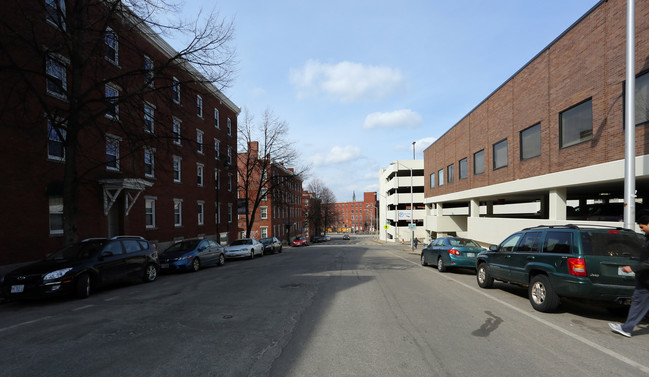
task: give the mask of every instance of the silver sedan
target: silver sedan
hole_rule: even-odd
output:
[[[228,259],[244,258],[248,258],[253,259],[256,255],[263,256],[263,244],[258,241],[258,240],[250,238],[246,238],[240,239],[234,241],[229,245],[225,249],[225,257]]]

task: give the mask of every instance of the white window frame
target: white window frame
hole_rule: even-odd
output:
[[[145,173],[145,177],[150,178],[156,177],[155,176],[155,148],[148,147],[144,147],[144,163],[145,167],[144,171]],[[148,164],[152,167],[150,168],[151,172],[149,174],[147,171],[147,155],[151,156],[150,157],[150,164]]]
[[[203,187],[204,185],[204,164],[200,163],[197,163],[197,184],[199,187]]]
[[[118,136],[110,134],[106,134],[106,169],[113,171],[120,171],[120,143],[122,140],[122,138]],[[115,166],[110,166],[108,158],[109,156],[113,157],[115,161]],[[109,153],[109,146],[113,145],[115,148],[114,155]]]
[[[156,229],[156,210],[155,206],[157,197],[146,196],[145,199],[145,229]],[[151,222],[149,225],[147,217],[150,216],[151,218]]]
[[[197,148],[197,152],[200,154],[204,154],[204,132],[198,129],[196,129],[196,136]]]
[[[173,182],[176,183],[181,183],[182,181],[182,157],[173,155],[173,160]]]
[[[197,116],[202,119],[203,117],[203,100],[201,96],[199,95],[198,94],[196,99],[197,111]]]
[[[107,107],[107,110],[104,117],[115,120],[119,120],[119,96],[121,88],[114,84],[110,83],[105,85],[105,99]],[[113,111],[111,114],[109,111],[109,103],[114,103],[112,106]]]
[[[177,145],[181,145],[182,143],[181,132],[182,124],[182,120],[174,116],[172,122],[172,133],[173,143]]]
[[[233,222],[233,205],[232,203],[228,203],[228,222],[231,223]]]
[[[232,180],[232,173],[228,173],[228,192],[232,192],[233,187]]]
[[[119,66],[119,46],[118,35],[109,26],[104,34],[104,42],[105,48],[104,55],[105,59],[115,65]],[[106,55],[111,48],[114,52],[114,59]],[[113,37],[114,45],[111,46],[108,39],[111,34]]]
[[[204,213],[205,215],[204,206],[204,201],[197,201],[197,209],[198,225],[204,225]]]
[[[63,226],[63,197],[49,197],[49,232],[50,235],[63,235],[64,231]],[[60,228],[54,228],[53,225],[54,222],[52,220],[53,216],[61,219],[56,223],[60,222],[61,226]]]
[[[50,24],[58,28],[62,28],[62,30],[66,30],[65,18],[66,14],[65,0],[45,0],[46,16],[46,21]]]
[[[153,88],[155,87],[154,82],[155,77],[154,74],[154,62],[152,58],[146,55],[144,55],[144,75],[145,85],[150,86],[148,87]]]
[[[261,226],[260,229],[261,238],[267,238],[268,236],[268,227],[266,226]]]
[[[144,114],[143,118],[144,126],[144,130],[146,133],[153,134],[155,133],[155,114],[156,106],[150,103],[145,101],[144,104]]]
[[[259,207],[260,211],[260,219],[263,220],[267,220],[268,218],[268,207],[266,206],[261,206]]]
[[[231,120],[228,116],[227,121],[227,133],[230,137],[232,134]]]
[[[215,159],[218,160],[220,159],[220,140],[216,138],[214,138],[214,145],[215,155]]]
[[[219,114],[220,114],[218,109],[216,108],[214,108],[214,114],[215,124],[215,128],[220,129],[220,123]]]
[[[173,209],[174,223],[174,227],[182,227],[183,223],[182,222],[182,208],[183,200],[181,199],[174,198],[173,200],[174,204]]]
[[[215,186],[216,190],[219,190],[220,188],[220,170],[218,169],[216,169],[214,170],[215,174]]]
[[[179,80],[175,77],[173,77],[172,82],[172,97],[173,101],[177,104],[180,104],[181,99],[180,90],[180,84]]]
[[[62,126],[58,127],[58,133],[48,118],[47,123],[48,142],[47,147],[48,160],[57,161],[65,161],[65,148],[64,141],[67,134],[66,128]],[[53,143],[60,144],[62,154],[61,156],[50,153],[50,145]],[[59,137],[59,133],[61,137],[62,135],[63,141]],[[55,138],[51,137],[54,136]]]
[[[227,151],[227,164],[232,165],[232,147],[230,146],[228,146]]]
[[[67,99],[67,65],[69,61],[59,54],[50,53],[46,57],[46,65],[45,69],[46,77],[46,93],[62,100]],[[55,91],[60,87],[61,92]]]

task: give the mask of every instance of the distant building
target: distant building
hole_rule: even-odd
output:
[[[424,203],[424,160],[398,160],[391,163],[389,167],[380,169],[379,198],[379,220],[378,227],[379,239],[390,242],[399,242],[410,243],[413,235],[421,241],[428,239],[424,227],[425,210]]]
[[[348,232],[375,232],[377,219],[376,192],[365,192],[363,196],[363,201],[356,201],[355,192],[351,202],[342,202],[334,203],[334,208],[335,218],[333,231]]]

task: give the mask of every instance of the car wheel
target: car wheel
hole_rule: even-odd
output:
[[[528,290],[529,299],[534,309],[543,312],[554,312],[558,307],[560,303],[560,299],[552,287],[547,276],[545,275],[535,275],[531,281]]]
[[[476,277],[478,285],[482,288],[489,288],[493,287],[494,279],[489,274],[486,268],[485,263],[481,263],[478,267],[477,270]]]
[[[439,257],[437,263],[437,268],[439,272],[446,272],[447,268],[444,264],[442,257]]]
[[[199,258],[194,258],[192,262],[192,271],[195,272],[199,271],[200,269],[200,262]]]
[[[225,263],[225,258],[224,254],[220,254],[218,264],[218,266],[223,266]]]
[[[280,246],[279,251],[279,253],[282,253],[282,246]]]
[[[261,249],[260,257],[263,257],[264,255],[264,251],[265,250]]]
[[[145,269],[145,272],[143,277],[143,281],[146,282],[152,282],[156,280],[158,271],[157,270],[156,266],[153,264],[148,264]]]
[[[77,278],[75,285],[75,296],[78,298],[86,298],[90,296],[90,278],[89,274],[85,273]]]
[[[251,249],[250,252],[250,259],[254,259],[254,249]]]
[[[427,266],[427,263],[426,263],[424,254],[422,253],[420,257],[422,267],[423,266]]]

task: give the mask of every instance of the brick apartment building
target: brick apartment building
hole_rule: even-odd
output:
[[[288,243],[297,236],[304,236],[306,232],[302,193],[302,180],[299,175],[295,173],[293,168],[287,168],[280,163],[259,155],[259,143],[255,141],[249,143],[247,152],[238,154],[238,163],[237,190],[239,199],[245,199],[243,208],[239,208],[238,217],[239,237],[244,238],[248,237],[258,239],[269,237],[275,237],[284,243]],[[246,234],[246,207],[249,215],[253,215],[254,202],[258,202],[258,207],[254,214],[255,218],[250,234]],[[248,159],[261,161],[257,164],[248,162]],[[245,172],[250,169],[249,177],[244,180]],[[246,193],[246,180],[248,187]],[[256,201],[257,196],[261,199]],[[258,192],[260,186],[262,191]]]
[[[363,202],[357,201],[354,193],[352,202],[344,202],[334,203],[335,215],[334,231],[345,232],[371,232],[376,230],[378,218],[377,205],[377,196],[376,192],[365,192],[363,195]]]
[[[619,203],[624,197],[625,134],[624,129],[626,38],[626,0],[601,1],[453,126],[424,152],[426,220],[426,229],[431,238],[441,234],[460,234],[491,243],[499,243],[509,234],[526,226],[573,223],[574,207],[591,203]],[[636,122],[635,126],[636,184],[639,202],[646,204],[649,197],[649,35],[649,2],[636,2],[635,14]]]
[[[77,239],[123,235],[140,235],[163,247],[175,239],[197,237],[219,238],[223,244],[237,235],[233,156],[237,143],[237,119],[240,109],[189,65],[171,61],[175,51],[162,39],[128,12],[108,15],[105,2],[87,0],[86,25],[75,24],[80,18],[66,19],[65,1],[11,1],[0,16],[0,85],[5,98],[0,106],[0,157],[4,179],[0,186],[0,239],[0,266],[38,259],[63,245],[63,217],[64,171],[67,160],[76,159],[78,178]],[[73,41],[64,39],[74,31],[83,30],[82,48],[70,49]],[[73,133],[78,146],[74,154],[68,153]],[[84,125],[73,129],[72,124]]]

